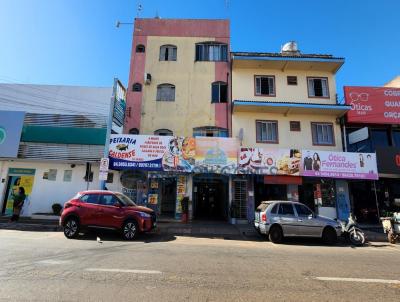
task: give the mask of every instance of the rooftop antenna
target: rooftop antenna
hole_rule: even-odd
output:
[[[139,2],[137,9],[137,18],[140,18],[140,14],[143,8],[142,4],[140,3]]]

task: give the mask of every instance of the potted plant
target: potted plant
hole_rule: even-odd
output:
[[[61,205],[58,203],[54,203],[52,206],[52,208],[54,215],[60,216],[61,215],[62,207],[63,209],[62,205]]]

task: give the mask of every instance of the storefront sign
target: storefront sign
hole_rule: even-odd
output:
[[[355,179],[369,179],[374,180],[378,179],[375,153],[362,153],[340,152],[321,151],[311,150],[302,150],[302,160],[301,164],[300,175],[304,176],[327,177],[332,178]]]
[[[196,137],[195,167],[193,171],[197,173],[210,173],[231,174],[235,174],[237,169],[237,159],[239,147],[238,139],[234,138],[210,137]]]
[[[25,114],[24,112],[14,111],[0,111],[0,158],[3,157],[13,158],[17,157],[18,151],[21,135]]]
[[[110,164],[110,168],[115,170],[126,169],[134,169],[158,171],[168,171],[191,172],[194,164],[195,148],[195,142],[194,138],[190,138],[167,136],[130,135],[111,135],[110,140],[109,154]]]
[[[346,104],[351,106],[351,110],[347,114],[347,119],[349,123],[390,124],[400,124],[400,88],[380,87],[370,87],[346,86],[344,89]]]
[[[360,129],[352,132],[348,134],[349,144],[354,144],[361,141],[368,139],[369,135],[368,127],[364,127]]]
[[[376,150],[377,154],[377,159],[378,171],[379,173],[388,174],[400,174],[400,148],[391,147],[379,148],[379,146]]]
[[[298,176],[300,171],[301,151],[294,149],[277,149],[255,148],[241,148],[240,151],[238,165],[238,172],[241,174],[251,174],[274,175],[287,175]]]

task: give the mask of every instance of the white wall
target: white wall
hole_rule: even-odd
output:
[[[77,164],[73,169],[70,164],[48,162],[35,162],[13,161],[0,161],[0,180],[6,179],[4,183],[0,181],[0,209],[3,205],[8,177],[8,168],[23,168],[36,169],[32,193],[27,204],[28,208],[24,208],[24,213],[30,214],[39,212],[44,213],[52,212],[51,204],[58,203],[63,204],[75,195],[78,191],[86,190],[87,184],[84,178],[86,168],[84,164]],[[98,164],[92,164],[92,171],[94,172],[93,181],[89,183],[89,189],[99,189],[98,173],[99,168]],[[114,171],[114,182],[106,185],[109,190],[120,190],[121,187],[118,172]],[[56,181],[51,181],[43,178],[43,174],[50,169],[57,169]],[[64,170],[73,170],[71,182],[67,182],[63,181],[64,174]]]

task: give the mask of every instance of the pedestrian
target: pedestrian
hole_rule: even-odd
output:
[[[26,199],[25,190],[23,187],[19,187],[18,192],[18,194],[14,194],[13,197],[14,202],[13,203],[13,214],[10,220],[11,222],[18,221],[25,199]]]

